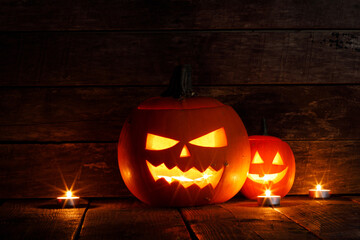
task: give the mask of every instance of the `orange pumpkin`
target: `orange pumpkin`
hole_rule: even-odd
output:
[[[224,202],[231,198],[239,191],[246,179],[246,174],[249,168],[250,154],[250,149],[246,130],[240,118],[230,106],[225,105],[214,99],[203,97],[183,97],[178,99],[171,97],[156,97],[147,100],[134,109],[124,125],[120,137],[118,147],[118,159],[121,175],[126,185],[133,195],[147,204],[159,206],[190,206]],[[182,75],[184,81],[184,74],[189,75],[189,70],[185,70]]]
[[[241,191],[243,195],[250,199],[256,199],[258,195],[263,195],[267,189],[270,189],[272,195],[279,195],[283,197],[289,192],[293,184],[295,176],[295,159],[292,151],[288,144],[278,138],[270,136],[264,136],[259,135],[255,136],[250,136],[249,139],[251,150],[251,162],[248,177]]]

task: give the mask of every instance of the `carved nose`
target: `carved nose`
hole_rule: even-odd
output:
[[[185,157],[190,157],[191,155],[187,147],[186,146],[185,144],[183,148],[182,149],[182,150],[180,154],[180,158]]]

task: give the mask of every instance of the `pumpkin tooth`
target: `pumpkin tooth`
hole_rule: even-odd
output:
[[[157,166],[152,165],[150,162],[146,161],[149,170],[155,181],[156,181],[162,178],[166,180],[170,185],[173,181],[177,181],[181,183],[183,187],[187,188],[194,184],[202,188],[210,184],[215,188],[220,180],[224,169],[224,167],[217,171],[212,168],[213,167],[208,167],[205,171],[201,172],[194,167],[184,172],[176,166],[171,169],[167,168],[165,164],[163,163]]]
[[[178,167],[177,166],[175,162],[167,161],[165,163],[159,164],[162,165],[164,164],[166,167],[166,168],[171,169],[176,168],[174,167]]]
[[[196,165],[193,167],[193,168],[200,172],[200,173],[205,171],[210,167],[208,166],[207,168]]]

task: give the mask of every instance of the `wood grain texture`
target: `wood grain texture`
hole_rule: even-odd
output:
[[[259,208],[255,202],[251,201],[241,201],[232,200],[231,202],[219,205],[213,205],[201,207],[189,208],[185,208],[180,210],[183,214],[185,219],[189,224],[198,239],[317,239],[316,237],[281,214],[268,207]]]
[[[270,239],[358,239],[360,232],[360,205],[345,197],[332,197],[327,200],[313,200],[306,197],[283,197],[280,208],[257,207],[257,202],[236,198],[222,204],[178,209],[172,208],[151,208],[133,198],[111,199],[102,199],[92,200],[85,213],[84,205],[79,208],[71,209],[58,209],[54,200],[27,199],[6,201],[0,208],[0,239]],[[80,234],[74,237],[75,230],[81,228]],[[79,220],[85,214],[83,225]],[[189,230],[193,234],[190,238]]]
[[[360,205],[360,196],[356,196],[352,195],[350,196],[343,196],[343,198],[348,199],[349,199],[354,202],[357,203],[359,203]]]
[[[121,178],[117,162],[117,148],[115,143],[107,144],[78,143],[76,144],[18,144],[0,145],[0,162],[1,166],[0,175],[0,192],[1,198],[35,198],[47,197],[54,198],[63,195],[64,191],[72,186],[74,191],[78,196],[85,197],[108,197],[130,195]]]
[[[54,198],[61,195],[65,188],[61,175],[62,174],[68,188],[75,182],[74,189],[79,196],[86,197],[115,197],[131,195],[121,178],[117,162],[117,143],[75,143],[73,144],[0,144],[0,198],[18,198],[47,197]],[[296,170],[295,181],[290,194],[308,194],[308,190],[321,181],[324,186],[331,189],[333,194],[354,194],[360,192],[359,157],[360,141],[288,141],[293,150],[296,160]]]
[[[359,173],[360,167],[360,141],[324,141],[302,142],[293,141],[288,142],[293,151],[295,156],[296,165],[295,182],[289,194],[308,194],[308,190],[315,187],[317,183],[321,183],[324,188],[330,189],[333,194],[344,194],[348,192],[356,193],[360,193],[360,177]]]
[[[346,199],[333,197],[328,200],[313,200],[306,198],[302,201],[298,198],[285,198],[280,207],[275,209],[276,210],[315,234],[322,239],[359,239],[360,233],[360,205]]]
[[[212,32],[186,31],[184,32],[132,32],[128,33],[118,32],[28,32],[0,33],[0,50],[2,54],[0,61],[0,86],[61,86],[88,85],[92,86],[121,85],[141,86],[167,85],[175,65],[187,63],[193,65],[193,84],[198,85],[278,84],[329,84],[360,83],[360,43],[359,32],[343,31],[317,31],[301,32],[291,31],[269,32]]]
[[[73,239],[75,233],[80,223],[81,218],[85,210],[84,207],[68,209],[70,208],[62,209],[58,209],[55,198],[52,200],[9,200],[0,207],[0,238],[3,239],[67,239]]]
[[[159,87],[110,87],[81,87],[77,88],[0,88],[0,141],[34,141],[38,142],[85,141],[89,142],[110,141],[117,141],[124,121],[134,107],[147,98],[160,95],[165,88]],[[261,118],[266,117],[268,124],[269,134],[279,137],[285,140],[311,140],[348,139],[358,140],[360,135],[360,128],[355,127],[360,121],[360,86],[346,86],[341,87],[335,86],[275,86],[201,87],[197,88],[199,95],[213,97],[226,104],[230,105],[238,112],[244,123],[249,135],[259,134],[261,130]]]
[[[259,0],[253,1],[248,0],[204,1],[200,0],[196,1],[183,0],[179,1],[165,1],[149,2],[144,0],[128,1],[119,1],[111,0],[107,1],[95,0],[91,2],[84,0],[74,2],[66,0],[60,1],[21,1],[7,0],[0,3],[0,30],[22,30],[26,31],[37,30],[148,30],[159,29],[163,30],[174,29],[242,29],[293,28],[358,28],[360,24],[358,13],[360,6],[356,0],[340,1],[313,1],[309,0],[303,1],[274,0],[268,1]]]
[[[91,203],[90,208],[87,212],[80,235],[80,239],[190,239],[190,236],[182,219],[180,214],[177,209],[165,208],[152,208],[141,203],[137,200],[132,198],[133,199],[111,200],[106,201],[104,200],[95,201]]]

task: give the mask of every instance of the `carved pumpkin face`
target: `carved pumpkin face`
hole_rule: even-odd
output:
[[[283,197],[290,191],[295,177],[295,158],[288,144],[275,137],[267,136],[250,136],[249,140],[251,148],[251,162],[248,177],[241,191],[247,198],[254,199],[259,195],[263,195],[267,189],[271,189],[272,195],[279,195]]]
[[[170,206],[188,206],[222,202],[228,200],[238,192],[245,181],[250,162],[250,149],[246,131],[241,120],[232,108],[222,104],[214,99],[197,97],[180,100],[164,97],[148,99],[134,110],[123,127],[118,146],[118,155],[120,171],[126,185],[133,194],[142,201],[151,205]]]
[[[202,189],[209,184],[214,188],[216,187],[223,173],[224,167],[222,167],[218,170],[216,170],[210,166],[204,170],[200,171],[194,167],[184,172],[180,168],[176,166],[170,169],[163,163],[156,167],[146,160],[147,165],[151,174],[155,181],[156,181],[162,178],[166,180],[170,185],[173,181],[177,181],[185,188],[187,188],[194,184]],[[187,144],[207,148],[212,148],[227,147],[227,140],[224,128],[223,127],[218,129],[192,140]],[[148,133],[146,140],[146,145],[145,149],[155,151],[159,151],[171,148],[179,143],[180,141]],[[178,157],[184,161],[191,157],[191,153],[189,152],[188,147],[184,144]]]

